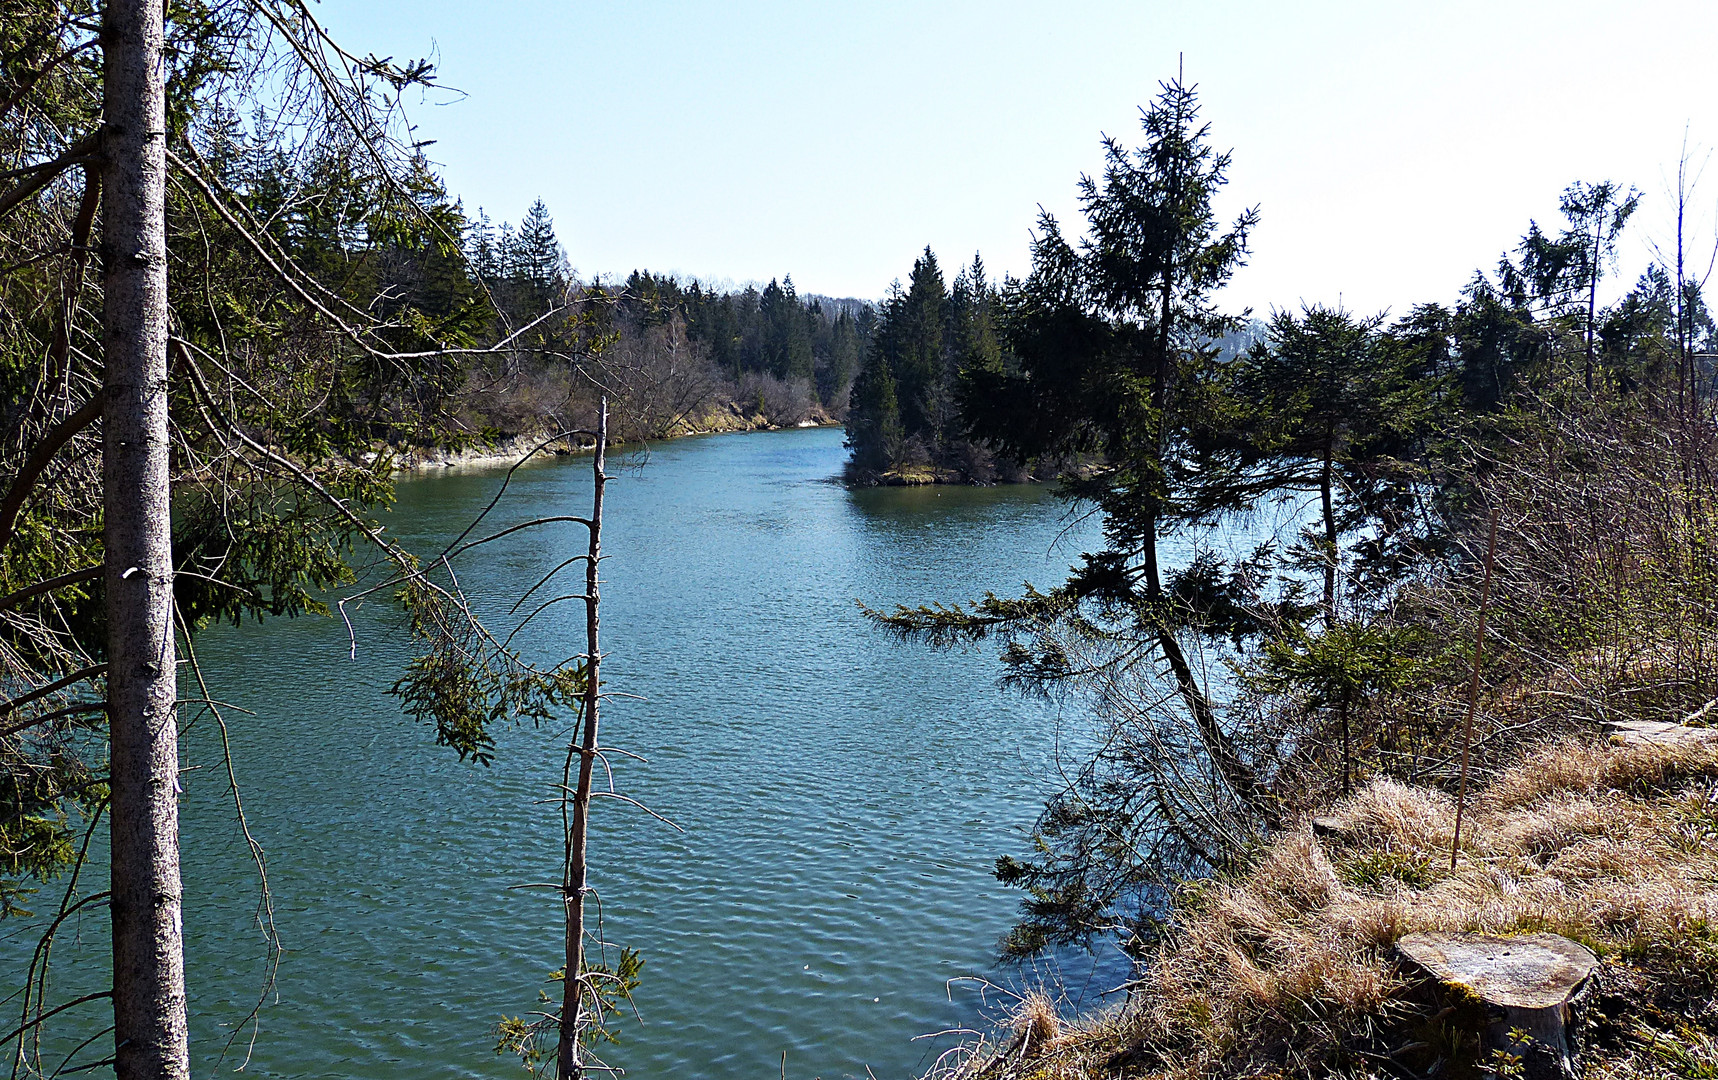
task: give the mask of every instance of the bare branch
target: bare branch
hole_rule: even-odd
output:
[[[36,445],[24,462],[0,506],[0,551],[6,547],[14,534],[18,515],[38,480],[60,448],[74,436],[102,416],[103,402],[99,395],[88,400],[80,409],[51,428]]]
[[[0,596],[0,610],[8,609],[28,599],[66,586],[100,578],[104,571],[104,565],[97,565],[54,577]]]
[[[0,197],[0,218],[3,218],[50,183],[67,169],[75,165],[95,161],[95,152],[100,143],[100,133],[95,133],[87,136],[75,143],[57,158],[25,169],[31,176]]]

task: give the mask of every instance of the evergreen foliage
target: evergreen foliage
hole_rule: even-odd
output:
[[[137,934],[139,905],[112,903],[115,953],[139,961],[115,967],[112,996],[116,1019],[141,1017],[150,1045],[121,1045],[119,1075],[184,1075],[184,976],[177,918],[179,839],[170,822],[109,799],[110,781],[163,791],[133,750],[122,773],[117,734],[147,727],[152,754],[183,717],[114,704],[107,664],[113,642],[146,655],[150,692],[179,673],[200,682],[196,638],[212,622],[329,612],[328,591],[353,585],[360,558],[374,573],[355,596],[395,595],[420,653],[395,691],[459,756],[487,761],[493,726],[562,716],[584,687],[578,665],[535,668],[477,620],[450,567],[483,537],[424,560],[388,537],[374,517],[391,500],[392,446],[468,444],[476,434],[455,414],[460,399],[525,354],[577,374],[591,359],[585,319],[565,305],[565,265],[545,207],[533,206],[519,234],[470,223],[411,141],[395,107],[406,88],[433,83],[431,66],[338,53],[305,9],[292,3],[228,6],[168,5],[164,62],[157,68],[140,36],[100,32],[105,17],[137,20],[139,8],[23,1],[0,18],[0,546],[0,715],[0,917],[18,915],[41,884],[70,872],[15,1004],[14,1067],[45,1075],[40,1024],[85,1019],[45,1001],[51,940],[66,916],[109,896],[88,886],[82,863],[105,814],[112,828],[113,897],[134,895],[171,880],[168,934]],[[118,66],[166,78],[165,296],[151,291],[133,323],[109,327],[114,244],[102,207],[118,184],[150,171],[142,156],[105,140],[120,121],[102,110],[159,100],[153,91],[119,95],[104,81]],[[171,538],[148,582],[170,610],[148,624],[166,640],[108,633],[122,564],[104,566],[105,512],[116,505],[140,525],[127,535]],[[147,442],[160,502],[115,486],[108,466]],[[168,379],[139,390],[139,401],[165,394],[165,416],[103,392],[117,371],[136,373],[164,361]],[[162,203],[128,194],[142,234],[157,235]],[[166,435],[115,443],[110,423],[144,429]],[[205,691],[184,708],[221,716]],[[474,266],[494,270],[507,288],[497,296]],[[514,330],[515,313],[535,319],[529,338]]]
[[[1016,463],[1062,461],[1061,494],[1102,513],[1105,541],[1052,590],[867,612],[884,629],[938,647],[996,639],[1006,685],[1085,706],[1101,748],[1043,808],[1030,856],[1000,858],[996,876],[1027,894],[1003,953],[1017,958],[1115,933],[1143,955],[1168,897],[1189,877],[1237,867],[1288,817],[1378,775],[1445,783],[1460,712],[1446,698],[1470,652],[1477,526],[1490,506],[1521,505],[1513,549],[1564,552],[1547,564],[1526,553],[1506,571],[1518,593],[1502,647],[1518,664],[1568,680],[1603,649],[1635,649],[1607,620],[1627,606],[1669,640],[1718,631],[1718,608],[1661,593],[1652,566],[1682,565],[1713,543],[1703,457],[1710,435],[1711,368],[1690,386],[1692,341],[1714,339],[1699,285],[1657,265],[1613,305],[1598,304],[1599,287],[1640,198],[1609,183],[1572,185],[1562,197],[1565,225],[1553,236],[1534,223],[1494,275],[1476,273],[1453,305],[1419,304],[1393,320],[1314,304],[1256,324],[1218,311],[1213,296],[1245,258],[1254,210],[1224,228],[1211,209],[1230,160],[1210,148],[1193,89],[1171,81],[1144,114],[1145,144],[1132,152],[1109,139],[1103,176],[1081,179],[1082,235],[1070,237],[1046,214],[1034,240],[1032,274],[993,293],[988,316],[952,331],[955,431]],[[941,285],[928,252],[885,302],[848,423],[856,474],[899,467],[940,402],[925,386],[922,307]],[[1566,486],[1609,482],[1610,458],[1641,457],[1678,461],[1663,497],[1673,530],[1640,524],[1660,511],[1575,511]],[[1295,508],[1297,536],[1230,553],[1211,549],[1209,527],[1275,505]],[[1608,600],[1559,574],[1592,563],[1638,583]],[[1678,661],[1675,700],[1690,708],[1712,694],[1696,660]],[[1495,762],[1533,735],[1499,720],[1482,755]],[[1601,533],[1657,553],[1637,566],[1602,555]],[[1162,540],[1177,533],[1194,542],[1179,564],[1159,565]],[[1621,692],[1668,694],[1666,682]]]
[[[930,475],[985,483],[998,475],[994,456],[968,438],[958,396],[962,372],[1003,373],[1004,354],[997,328],[998,291],[986,278],[981,257],[958,273],[951,287],[946,283],[935,254],[927,247],[914,262],[906,289],[897,282],[878,310],[848,416],[849,480],[863,484],[929,467]]]

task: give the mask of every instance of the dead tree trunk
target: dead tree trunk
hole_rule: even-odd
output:
[[[101,37],[104,52],[105,118],[102,204],[104,403],[103,484],[111,778],[111,892],[116,1075],[122,1080],[180,1080],[189,1077],[177,809],[176,649],[173,634],[167,388],[168,321],[165,222],[165,117],[163,55],[163,6],[148,0],[112,0],[106,7]]]
[[[577,1080],[585,1075],[579,1040],[582,1005],[588,994],[593,1015],[601,1010],[595,987],[589,984],[582,960],[584,935],[584,897],[587,890],[587,842],[594,762],[597,754],[600,693],[599,602],[599,569],[607,426],[607,398],[600,405],[593,465],[593,511],[588,525],[589,543],[586,564],[586,679],[577,783],[572,794],[572,818],[567,837],[567,854],[563,890],[566,911],[565,974],[558,1043],[558,1075],[561,1080]]]

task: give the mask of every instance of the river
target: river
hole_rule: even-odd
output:
[[[1052,709],[999,691],[992,648],[942,654],[896,642],[868,627],[853,603],[959,599],[1057,582],[1098,531],[1040,487],[847,490],[833,481],[844,457],[841,432],[827,429],[683,439],[619,461],[608,494],[603,616],[608,687],[621,695],[606,712],[604,742],[644,756],[649,764],[616,761],[618,789],[678,824],[678,833],[620,801],[599,801],[590,849],[605,938],[643,953],[643,984],[604,1059],[635,1077],[759,1078],[788,1077],[914,1077],[957,1039],[914,1037],[981,1024],[995,1012],[962,977],[1016,980],[991,960],[1020,898],[989,876],[997,855],[1022,851],[1024,834],[1054,776],[1060,725]],[[491,1054],[496,1018],[530,1012],[559,960],[559,908],[552,894],[509,887],[555,877],[559,824],[546,800],[557,771],[557,730],[504,729],[491,768],[458,762],[386,694],[407,654],[395,615],[373,605],[354,618],[356,650],[341,619],[303,618],[208,630],[197,650],[227,717],[250,828],[267,853],[275,921],[286,952],[255,1029],[243,1023],[265,984],[268,948],[256,925],[259,886],[231,808],[216,726],[202,720],[185,737],[186,926],[194,1056],[206,1074],[236,1032],[222,1067],[265,1077],[435,1078],[522,1076],[517,1062]],[[403,480],[387,530],[420,549],[457,533],[497,488],[500,470],[463,469]],[[480,606],[493,615],[585,541],[578,526],[548,526],[491,546],[455,569]],[[588,509],[589,459],[567,458],[522,468],[493,517],[497,523]],[[533,623],[528,648],[546,658],[579,651],[583,606],[572,602]],[[100,966],[106,928],[88,921],[59,954],[60,965]],[[1118,964],[1067,956],[1063,973],[1088,992],[1117,979]]]

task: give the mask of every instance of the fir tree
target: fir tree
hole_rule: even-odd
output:
[[[907,434],[935,441],[939,437],[954,407],[947,383],[944,346],[947,292],[937,259],[928,245],[919,259],[915,260],[905,295],[895,304],[885,308],[893,354],[890,359],[898,386],[903,427]]]
[[[485,282],[492,282],[499,277],[501,269],[500,254],[493,225],[481,206],[476,219],[470,224],[467,234],[467,256],[471,272],[479,279]]]
[[[1256,404],[1262,424],[1260,454],[1275,464],[1267,481],[1272,489],[1311,489],[1319,494],[1320,528],[1308,538],[1308,561],[1322,576],[1322,604],[1326,626],[1333,625],[1337,614],[1337,578],[1341,560],[1339,536],[1358,524],[1346,503],[1344,475],[1367,464],[1367,451],[1384,448],[1375,435],[1386,423],[1386,380],[1379,334],[1382,316],[1359,319],[1341,309],[1314,305],[1300,313],[1278,312],[1270,322],[1270,345],[1254,349],[1236,374],[1241,397]]]
[[[895,380],[886,357],[873,352],[854,383],[847,426],[847,444],[852,456],[851,468],[862,474],[879,474],[889,469],[899,457],[904,437]]]
[[[508,270],[526,305],[525,314],[532,317],[548,310],[559,297],[566,280],[565,259],[548,211],[542,200],[537,198],[528,210],[511,247]]]

